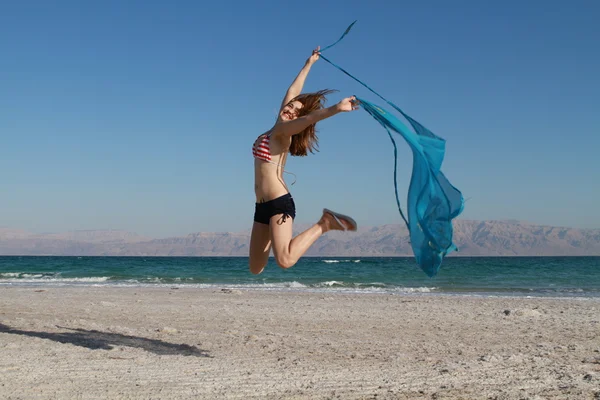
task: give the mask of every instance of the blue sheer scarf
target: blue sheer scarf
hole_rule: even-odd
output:
[[[321,54],[321,58],[358,82],[384,101],[403,116],[413,128],[411,129],[394,115],[379,106],[361,98],[357,98],[362,108],[385,128],[394,146],[394,186],[398,210],[409,231],[411,244],[417,263],[428,276],[433,277],[438,273],[444,257],[450,252],[458,250],[452,239],[453,235],[452,220],[462,212],[464,207],[464,199],[462,193],[450,183],[441,170],[445,152],[445,141],[408,115],[393,103],[387,100],[364,83],[325,57]],[[399,134],[409,145],[413,154],[413,168],[407,198],[407,219],[401,208],[397,183],[397,145],[393,134]],[[356,22],[355,20],[346,30],[339,40],[324,48],[321,52],[332,47],[345,37]]]

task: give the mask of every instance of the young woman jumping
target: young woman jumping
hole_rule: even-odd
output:
[[[254,274],[260,274],[267,264],[271,248],[278,265],[283,268],[291,268],[298,260],[321,235],[330,230],[357,230],[357,223],[350,217],[325,209],[319,221],[303,232],[294,237],[292,231],[294,219],[296,215],[294,201],[283,179],[283,174],[288,152],[293,156],[305,156],[316,148],[318,140],[315,131],[315,123],[340,113],[358,109],[358,105],[354,96],[346,98],[331,107],[324,108],[325,97],[332,90],[323,90],[312,93],[301,94],[305,80],[312,66],[319,58],[319,46],[309,58],[287,91],[280,108],[277,120],[272,128],[257,138],[252,149],[254,160],[256,204],[249,253],[249,269]]]

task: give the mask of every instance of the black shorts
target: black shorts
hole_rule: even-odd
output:
[[[290,217],[290,218],[294,219],[296,215],[295,203],[290,193],[287,194],[272,200],[262,203],[256,203],[255,208],[254,221],[260,223],[268,225],[272,216],[280,214],[283,214],[282,218],[282,222],[285,222],[286,218]]]

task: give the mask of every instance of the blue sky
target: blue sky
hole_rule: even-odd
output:
[[[121,229],[159,237],[202,231],[237,231],[251,228],[254,205],[251,145],[256,136],[271,128],[285,91],[315,46],[332,44],[352,21],[358,20],[351,33],[325,55],[361,79],[448,142],[443,171],[468,199],[462,219],[515,219],[544,224],[600,229],[600,167],[596,157],[600,146],[600,51],[600,2],[582,0],[571,3],[541,0],[489,2],[471,0],[410,2],[318,1],[289,2],[113,1],[101,1],[34,1],[4,2],[0,9],[0,135],[2,150],[0,160],[0,226],[43,232],[85,229]],[[336,116],[319,124],[320,153],[302,158],[290,158],[287,168],[298,176],[291,190],[297,203],[299,223],[315,222],[324,207],[353,215],[362,226],[401,222],[393,192],[393,149],[385,131],[363,110]],[[354,94],[380,104],[381,100],[322,60],[314,65],[304,91],[332,88],[340,91],[330,97],[329,105]],[[408,146],[400,146],[401,200],[406,196],[412,160]]]

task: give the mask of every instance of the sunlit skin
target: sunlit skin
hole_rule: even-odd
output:
[[[293,100],[301,93],[306,78],[312,66],[319,58],[319,47],[317,47],[306,61],[303,67],[289,88],[281,104],[277,119],[271,129],[259,136],[256,140],[261,140],[264,135],[271,134],[270,138],[271,164],[255,158],[254,162],[256,203],[263,203],[280,197],[287,194],[289,190],[282,177],[293,136],[300,133],[313,124],[338,114],[353,111],[359,108],[355,97],[351,96],[343,99],[335,105],[313,111],[305,115],[298,116],[304,106],[301,101]],[[272,216],[269,225],[254,221],[250,242],[249,263],[250,271],[254,274],[260,274],[266,266],[271,249],[278,265],[283,268],[291,268],[313,243],[323,234],[330,230],[355,230],[351,222],[341,218],[339,223],[330,213],[324,212],[319,220],[309,228],[295,237],[292,236],[293,218],[282,218],[283,213]]]

